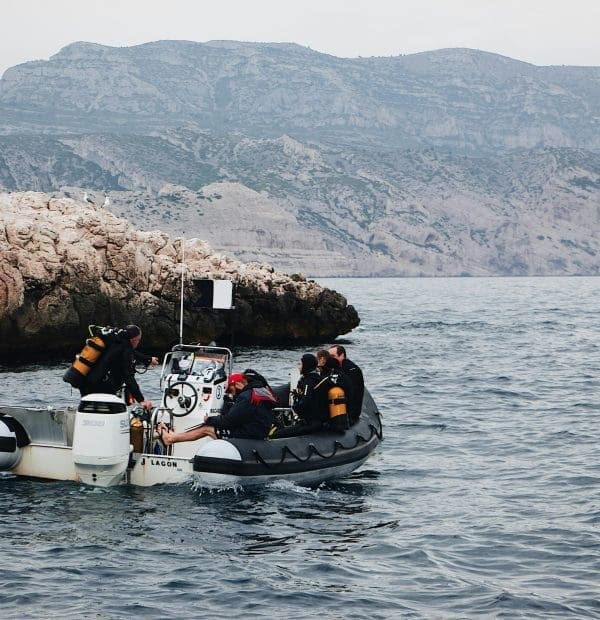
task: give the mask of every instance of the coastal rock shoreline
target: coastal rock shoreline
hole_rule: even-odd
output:
[[[144,345],[155,350],[165,350],[179,339],[182,239],[175,239],[160,231],[138,231],[125,220],[100,207],[36,192],[0,193],[0,361],[69,355],[81,345],[89,324],[120,326],[129,323],[138,323],[144,329]],[[328,342],[356,327],[361,322],[356,311],[343,296],[297,274],[285,275],[262,263],[242,263],[217,252],[197,237],[183,240],[185,258],[183,331],[185,341],[246,345],[283,345]],[[231,310],[195,309],[194,304],[194,279],[233,280],[236,284],[235,308]]]

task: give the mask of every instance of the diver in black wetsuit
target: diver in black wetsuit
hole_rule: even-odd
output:
[[[349,420],[351,425],[357,422],[361,413],[364,394],[364,379],[362,371],[357,365],[346,357],[346,351],[344,347],[340,345],[334,345],[329,348],[329,355],[337,361],[342,371],[346,376],[350,383],[350,391],[346,394],[348,405]]]
[[[135,378],[135,366],[136,360],[146,363],[158,364],[158,358],[147,356],[135,350],[141,341],[142,331],[138,326],[129,325],[120,331],[117,340],[111,344],[99,361],[85,378],[79,389],[82,396],[92,393],[100,393],[117,394],[121,389],[125,385],[128,394],[145,409],[150,409],[154,406],[151,401],[145,399]]]
[[[293,392],[293,403],[292,408],[298,416],[299,420],[296,424],[278,429],[270,438],[274,439],[309,434],[326,428],[329,421],[329,416],[327,406],[327,393],[322,377],[317,369],[317,358],[311,354],[306,354],[302,356],[300,368],[301,375],[296,387]],[[323,387],[316,387],[321,383]]]

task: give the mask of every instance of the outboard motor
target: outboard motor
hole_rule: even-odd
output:
[[[130,443],[129,413],[123,400],[112,394],[90,394],[82,398],[75,417],[75,421],[72,452],[75,469],[81,481],[89,485],[105,487],[116,485],[124,481],[129,461]]]
[[[0,471],[13,469],[18,464],[21,457],[22,451],[18,441],[15,426],[15,419],[6,417],[0,417]]]

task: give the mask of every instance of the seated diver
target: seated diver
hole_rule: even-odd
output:
[[[317,387],[322,378],[317,368],[317,358],[311,354],[306,354],[301,357],[300,370],[301,375],[293,392],[293,403],[292,408],[300,420],[294,425],[277,429],[270,437],[273,439],[303,435],[319,431],[326,427],[329,420],[326,398],[326,392],[324,398],[322,391]]]
[[[165,445],[186,441],[192,441],[207,436],[214,438],[236,438],[263,439],[268,435],[274,420],[273,409],[278,401],[268,386],[264,386],[261,381],[253,381],[251,377],[247,377],[242,373],[234,373],[228,379],[227,390],[235,399],[233,404],[229,410],[217,416],[205,416],[204,424],[180,433],[170,430],[162,422],[156,427]]]
[[[324,349],[320,349],[322,350],[317,351],[316,355],[317,359],[317,369],[321,375],[321,372],[326,363],[327,359],[331,357],[328,350]],[[326,372],[322,374],[327,374]]]

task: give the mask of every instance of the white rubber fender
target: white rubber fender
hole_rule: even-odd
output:
[[[242,457],[236,447],[232,444],[225,440],[217,439],[208,442],[200,447],[197,452],[197,456],[211,458],[225,459],[233,461],[241,461]],[[204,487],[216,489],[231,488],[235,488],[239,486],[240,482],[238,476],[222,473],[201,472],[195,471],[194,476],[197,483],[200,487]]]
[[[11,430],[7,424],[0,417],[0,470],[9,470],[15,467],[18,463],[21,457],[22,452],[22,448],[17,446],[17,438],[15,432]]]
[[[210,441],[200,447],[197,452],[197,456],[213,458],[229,459],[230,460],[241,461],[242,457],[236,447],[232,444],[225,440],[217,439],[216,440]]]

